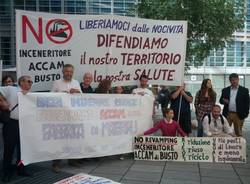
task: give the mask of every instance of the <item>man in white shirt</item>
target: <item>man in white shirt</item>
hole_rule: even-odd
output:
[[[144,96],[144,95],[151,96],[153,98],[155,98],[153,92],[151,90],[147,89],[148,83],[147,85],[148,81],[148,77],[145,75],[141,75],[140,80],[140,86],[137,88],[133,89],[132,94],[136,94]]]
[[[233,126],[231,127],[228,122],[226,118],[221,114],[221,107],[218,105],[214,105],[212,109],[212,112],[209,114],[204,115],[202,122],[203,122],[203,126],[204,136],[207,136],[211,137],[216,136],[220,137],[221,136],[235,136]]]
[[[30,174],[26,172],[25,168],[21,160],[20,147],[19,125],[19,121],[18,98],[18,92],[23,92],[21,93],[26,94],[31,88],[33,82],[32,81],[30,76],[21,76],[18,80],[18,87],[16,86],[12,86],[0,87],[0,92],[2,96],[5,98],[1,100],[6,100],[7,104],[9,107],[10,115],[8,119],[4,122],[3,131],[4,152],[3,159],[3,176],[2,181],[5,182],[9,182],[12,176],[13,172],[12,165],[12,161],[15,149],[17,150],[17,169],[18,175],[23,176],[30,176]],[[1,102],[1,106],[3,105]]]
[[[82,93],[81,91],[80,84],[78,81],[73,79],[74,68],[73,65],[69,64],[65,64],[62,71],[63,75],[63,78],[58,80],[54,81],[51,92],[64,92],[72,94],[77,93]],[[61,160],[53,160],[52,166],[52,170],[57,173],[60,172],[61,168]],[[68,161],[69,165],[76,167],[79,167],[80,165],[76,159],[69,159]]]
[[[54,81],[51,92],[59,92],[76,93],[81,93],[81,90],[79,82],[77,80],[73,79],[73,75],[74,69],[73,65],[69,64],[65,64],[62,71],[63,73],[63,78],[58,80]]]

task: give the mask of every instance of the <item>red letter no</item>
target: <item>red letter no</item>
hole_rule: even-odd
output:
[[[27,41],[27,25],[34,36],[38,43],[42,44],[43,43],[42,30],[42,19],[40,16],[38,19],[38,32],[36,32],[33,26],[26,16],[23,15],[22,18],[22,37],[23,43],[26,43]]]

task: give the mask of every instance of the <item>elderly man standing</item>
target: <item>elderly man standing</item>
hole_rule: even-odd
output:
[[[249,101],[250,103],[249,96],[249,91],[248,89],[244,87],[239,85],[239,78],[238,74],[234,73],[233,73],[229,75],[229,80],[231,84],[232,85],[227,87],[223,89],[222,88],[222,93],[220,99],[220,103],[224,105],[223,112],[223,114],[227,119],[230,125],[234,124],[234,128],[236,136],[242,136],[242,131],[244,120],[244,119],[248,117],[249,111]]]
[[[62,70],[63,76],[63,78],[58,80],[54,81],[53,86],[51,92],[64,92],[72,94],[77,93],[81,93],[81,90],[80,85],[78,81],[73,79],[73,75],[74,69],[73,65],[69,64],[65,64]],[[58,172],[60,172],[61,168],[61,160],[54,160],[52,166],[52,170],[57,173]],[[76,167],[79,167],[80,165],[76,159],[71,159],[69,160],[68,161],[69,165]]]
[[[2,181],[5,182],[9,182],[13,173],[11,162],[12,164],[13,155],[16,148],[17,151],[17,171],[18,175],[23,176],[30,176],[30,174],[25,171],[25,167],[21,161],[20,144],[19,127],[19,120],[18,99],[18,92],[23,92],[21,93],[26,94],[31,88],[33,82],[32,81],[30,76],[21,76],[18,81],[18,83],[19,87],[13,86],[0,87],[0,92],[5,99],[9,106],[10,114],[10,120],[9,118],[5,124],[4,122],[3,131],[4,150],[3,161],[3,176]]]
[[[93,80],[93,77],[91,73],[88,72],[84,74],[83,78],[83,82],[81,83],[80,84],[81,89],[82,93],[93,93],[93,88],[92,90],[91,84]]]

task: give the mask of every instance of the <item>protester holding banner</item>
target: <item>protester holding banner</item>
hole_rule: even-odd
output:
[[[17,171],[18,175],[23,176],[30,176],[30,174],[26,172],[25,168],[21,160],[20,147],[19,125],[18,96],[18,92],[23,92],[21,93],[26,94],[30,89],[33,83],[30,76],[21,76],[18,81],[19,87],[13,86],[0,87],[0,91],[8,103],[10,107],[9,106],[10,112],[10,116],[8,120],[8,122],[4,123],[3,130],[4,151],[3,158],[3,176],[2,180],[5,182],[9,182],[11,178],[13,173],[12,168],[12,163],[13,155],[16,148],[17,152]]]
[[[212,87],[212,84],[210,79],[204,79],[201,85],[201,86],[200,90],[196,93],[195,100],[194,104],[195,106],[196,115],[198,123],[198,132],[197,136],[200,137],[204,136],[203,135],[202,117],[206,114],[209,113],[211,113],[213,107],[216,101],[216,94]]]
[[[147,76],[143,74],[140,77],[140,86],[139,86],[136,88],[132,90],[132,94],[135,94],[143,96],[148,96],[154,99],[155,99],[155,97],[152,91],[148,89],[147,90],[148,84],[148,76]],[[152,110],[152,113],[154,116],[155,112],[155,103]]]
[[[107,79],[102,80],[100,83],[99,82],[97,89],[96,87],[95,93],[100,93],[104,94],[109,93],[111,89],[111,85],[112,81]]]
[[[81,93],[81,90],[79,82],[77,80],[73,79],[73,75],[74,69],[73,65],[69,64],[65,64],[62,71],[63,73],[63,78],[58,80],[54,81],[51,92],[59,92],[76,93]]]
[[[67,65],[64,65],[62,70],[63,76],[63,78],[58,80],[54,81],[53,86],[51,92],[64,92],[72,94],[77,93],[81,93],[81,90],[79,82],[77,80],[73,79],[73,75],[74,69],[73,65],[69,64],[65,64]],[[58,172],[60,172],[61,168],[61,160],[54,160],[52,166],[52,170],[57,173]],[[77,167],[81,166],[77,159],[76,160],[70,159],[69,161],[68,159],[68,164],[72,166]]]
[[[174,137],[178,134],[177,133],[181,135],[183,137],[188,135],[181,129],[181,128],[178,123],[174,120],[173,119],[174,115],[174,111],[172,109],[168,108],[164,109],[164,119],[163,119],[156,123],[156,125],[152,128],[144,132],[144,135],[148,135],[153,133],[160,129],[162,132],[162,136],[167,136]]]
[[[92,90],[91,84],[93,80],[93,77],[91,73],[88,72],[84,74],[83,78],[83,82],[81,83],[80,84],[81,89],[82,93],[93,93],[93,88]]]
[[[204,136],[214,137],[215,136],[219,137],[228,136],[234,136],[234,133],[233,126],[230,126],[227,120],[221,113],[221,107],[218,105],[214,105],[212,108],[212,112],[204,115],[204,116],[202,119],[204,134]]]
[[[173,119],[179,123],[181,128],[182,128],[187,135],[190,133],[191,133],[191,114],[190,103],[192,103],[193,99],[193,98],[190,92],[186,91],[185,90],[185,84],[182,85],[184,86],[178,86],[176,90],[171,93],[171,103],[170,108],[172,108],[174,112],[174,117]]]
[[[140,79],[140,86],[137,88],[133,89],[132,94],[136,94],[144,96],[145,95],[149,96],[153,98],[154,98],[154,95],[152,91],[148,89],[147,90],[148,84],[148,76],[144,75],[141,75],[139,81]]]
[[[238,74],[234,73],[233,73],[229,75],[229,80],[231,84],[232,85],[227,87],[223,89],[222,88],[222,93],[220,99],[220,103],[224,105],[223,111],[223,115],[228,118],[227,119],[230,125],[234,125],[235,134],[238,136],[242,136],[242,129],[244,121],[244,119],[248,117],[249,111],[249,101],[250,103],[249,95],[249,91],[248,89],[244,87],[239,85],[239,78]]]

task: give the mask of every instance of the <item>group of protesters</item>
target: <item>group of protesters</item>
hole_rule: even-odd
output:
[[[210,136],[242,136],[242,130],[244,122],[244,119],[248,117],[249,111],[249,90],[243,86],[239,85],[239,77],[237,73],[233,73],[229,75],[229,80],[231,85],[227,87],[222,89],[221,96],[219,100],[220,104],[216,104],[216,92],[213,90],[211,80],[209,79],[204,79],[202,83],[200,88],[195,95],[195,99],[194,102],[196,118],[198,123],[197,137]],[[191,132],[192,127],[191,120],[191,113],[190,104],[193,100],[191,93],[185,90],[185,84],[182,86],[180,86],[170,93],[168,89],[164,85],[158,94],[158,100],[161,105],[163,116],[166,113],[165,108],[169,111],[168,107],[170,102],[170,109],[174,111],[173,120],[179,123],[180,127],[186,134],[179,134],[188,136]],[[221,114],[221,104],[224,105],[222,114]]]
[[[222,94],[219,101],[224,105],[223,116],[221,113],[221,109],[220,105],[216,104],[216,94],[212,87],[211,80],[207,79],[203,80],[200,90],[196,93],[194,102],[198,124],[198,137],[207,136],[221,136],[225,134],[233,136],[242,136],[242,130],[244,119],[248,116],[249,110],[249,93],[248,89],[239,85],[239,77],[235,72],[229,76],[230,86],[222,90]],[[21,161],[20,149],[19,126],[18,96],[18,92],[25,94],[30,90],[33,82],[30,76],[21,76],[18,80],[17,86],[11,76],[3,77],[3,87],[0,87],[0,98],[1,118],[5,113],[9,114],[9,118],[4,118],[3,133],[4,148],[3,163],[3,176],[2,181],[9,182],[13,173],[13,169],[12,162],[15,148],[17,152],[17,173],[22,176],[30,176]],[[145,74],[140,77],[140,83],[138,87],[132,90],[132,94],[147,96],[153,98],[160,103],[163,115],[163,119],[156,123],[154,127],[144,132],[143,135],[147,135],[151,134],[160,128],[163,136],[177,136],[178,134],[182,136],[187,136],[192,132],[191,119],[191,109],[190,105],[193,101],[192,94],[185,90],[185,84],[178,86],[175,90],[171,92],[163,85],[156,98],[154,93],[148,87],[148,78]],[[54,81],[51,92],[65,92],[70,94],[79,93],[111,93],[112,81],[105,79],[101,81],[95,91],[91,86],[93,78],[92,73],[85,73],[81,83],[73,78],[74,68],[72,64],[65,64],[62,71],[63,76],[61,79]],[[61,160],[54,160],[52,164],[53,171],[58,172],[61,170]],[[71,166],[78,167],[82,164],[82,160],[71,159],[67,161]],[[116,86],[112,93],[123,94],[125,89],[123,86]]]

